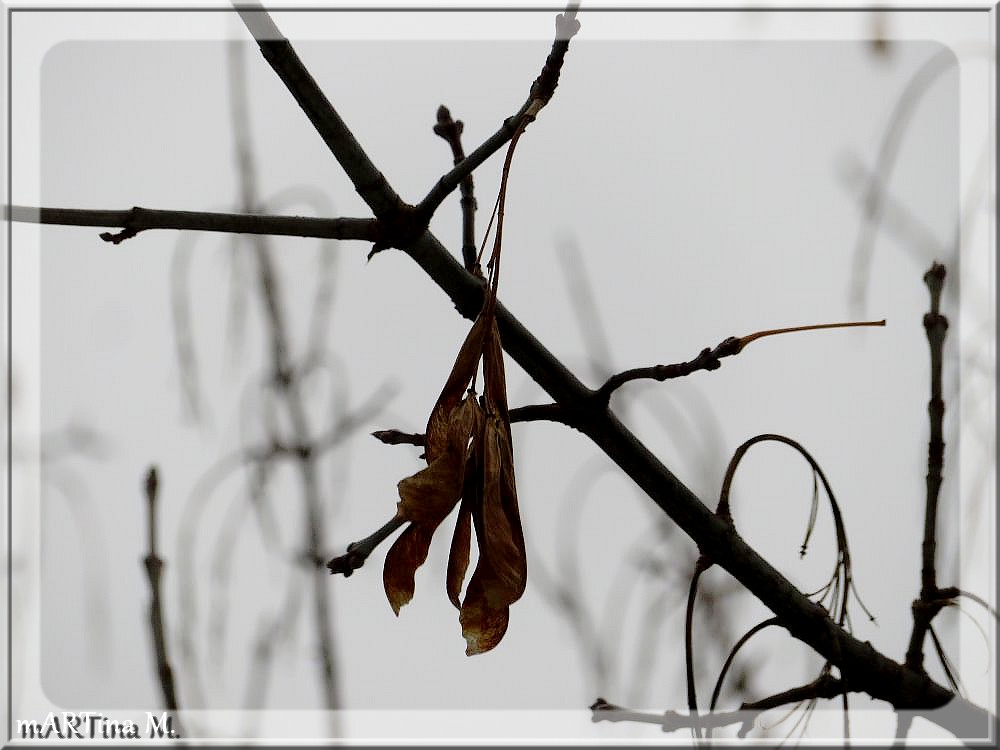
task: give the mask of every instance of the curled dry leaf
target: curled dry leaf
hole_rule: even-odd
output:
[[[495,314],[496,310],[506,186],[514,148],[521,134],[537,112],[536,108],[525,115],[511,139],[503,169],[501,185],[494,213],[497,221],[483,307],[461,347],[445,385],[430,414],[426,429],[426,468],[399,482],[399,499],[396,518],[410,523],[387,554],[383,576],[387,597],[395,612],[413,597],[415,570],[425,561],[432,536],[445,517],[460,503],[458,517],[452,540],[446,578],[446,590],[459,615],[468,656],[495,648],[508,627],[509,607],[522,596],[527,581],[526,556],[516,494],[512,442],[501,342]],[[480,554],[463,600],[460,595],[470,561],[471,531],[474,526]],[[474,382],[481,362],[483,373],[483,395],[477,399]]]
[[[397,515],[410,523],[387,554],[383,576],[387,597],[396,614],[413,596],[415,571],[426,559],[432,535],[447,515],[460,504],[449,556],[446,589],[450,600],[460,611],[459,617],[469,656],[489,650],[498,644],[507,629],[509,608],[524,592],[526,580],[526,556],[516,497],[512,444],[500,339],[491,304],[487,305],[469,332],[427,424],[426,468],[400,481]],[[469,563],[473,525],[480,554],[463,602],[460,596]],[[482,359],[485,391],[480,400],[470,388]]]

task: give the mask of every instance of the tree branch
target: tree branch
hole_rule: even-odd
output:
[[[138,207],[124,210],[97,210],[42,207],[10,206],[9,220],[18,222],[76,226],[121,227],[124,231],[114,234],[107,232],[100,234],[102,240],[116,244],[135,236],[140,232],[151,229],[185,230],[351,240],[373,241],[377,238],[378,224],[375,219],[345,218],[321,218],[238,213],[223,213],[163,210]]]
[[[561,407],[586,414],[578,428],[592,439],[714,562],[727,570],[779,618],[784,628],[822,655],[863,691],[898,708],[941,706],[954,698],[952,693],[923,675],[903,667],[837,626],[822,607],[812,602],[716,516],[626,428],[608,408],[596,412],[583,407],[595,392],[587,388],[502,305],[498,303],[496,313],[504,349]],[[466,271],[429,231],[405,250],[453,301],[460,313],[472,320],[482,305],[484,291],[480,282]]]
[[[713,349],[704,348],[698,356],[687,362],[672,364],[635,368],[611,376],[597,391],[597,398],[606,404],[614,391],[628,382],[640,379],[649,379],[662,382],[668,379],[683,377],[699,370],[714,370],[721,367],[721,358],[738,354],[742,347],[740,339],[729,336]]]
[[[753,726],[755,720],[761,711],[741,711],[717,712],[700,715],[696,713],[682,713],[668,710],[661,714],[637,711],[612,704],[601,698],[589,707],[592,713],[591,721],[595,723],[606,721],[614,723],[627,722],[659,725],[663,732],[672,732],[684,729],[695,731],[716,729],[738,723],[743,725],[739,733],[739,737],[744,737]]]
[[[548,404],[532,405],[510,409],[509,416],[511,423],[538,421],[551,421],[575,427],[579,421],[571,413],[557,403]],[[425,433],[408,433],[395,429],[374,431],[371,435],[383,443],[390,445],[399,445],[404,444],[418,446],[425,446]]]
[[[178,704],[172,668],[168,656],[164,623],[161,593],[161,580],[164,563],[157,553],[156,512],[156,502],[158,495],[158,479],[156,467],[152,466],[148,471],[145,482],[145,491],[148,507],[148,553],[143,560],[151,591],[149,618],[159,681],[165,705],[177,723],[173,728],[176,735],[181,736],[181,730],[177,716]]]
[[[351,576],[354,571],[361,568],[373,550],[399,528],[406,523],[405,519],[397,515],[387,522],[374,533],[363,539],[348,545],[346,553],[330,560],[326,565],[331,574],[341,574],[345,577]]]
[[[986,736],[994,719],[988,712],[960,698],[919,671],[893,661],[839,627],[823,608],[810,600],[739,537],[732,528],[714,514],[622,424],[609,408],[589,409],[583,407],[596,393],[584,385],[502,305],[497,303],[496,314],[504,349],[562,408],[580,410],[585,416],[577,427],[611,458],[646,494],[696,542],[700,550],[737,579],[781,620],[782,626],[838,668],[843,679],[855,689],[900,709],[921,708],[932,720],[958,736]],[[258,38],[263,53],[294,94],[377,217],[402,203],[374,166],[323,96],[303,96],[302,88],[318,90],[287,42],[277,34],[279,41]],[[452,300],[462,316],[473,319],[484,303],[483,283],[467,272],[428,230],[419,231],[399,245]],[[252,33],[276,29],[265,13],[240,11]],[[456,185],[470,170],[451,173]],[[513,123],[508,131],[511,137],[518,127]],[[927,711],[947,705],[947,711]]]
[[[319,570],[324,558],[325,500],[321,492],[316,446],[301,385],[302,371],[294,362],[288,321],[284,310],[282,289],[267,237],[253,237],[252,248],[257,267],[257,285],[265,313],[264,318],[271,357],[270,366],[275,387],[284,404],[298,449],[294,455],[301,480],[305,522],[302,556],[312,567],[310,574],[313,591],[313,619],[319,654],[317,666],[326,709],[331,712],[341,707],[340,689],[338,683],[336,647],[332,630],[331,592]],[[253,155],[249,116],[247,110],[246,77],[241,59],[238,55],[231,69],[232,115],[236,164],[239,177],[241,204],[246,212],[256,211],[258,205],[256,164]],[[337,732],[336,713],[328,716],[331,733]]]
[[[571,2],[565,13],[556,16],[556,36],[541,72],[531,86],[529,97],[517,112],[506,120],[498,130],[448,173],[441,177],[432,189],[416,207],[418,214],[430,217],[448,195],[458,187],[464,179],[512,138],[526,117],[534,118],[539,110],[550,100],[558,84],[559,76],[570,41],[580,28],[580,23],[575,19],[579,3]]]
[[[650,379],[662,382],[668,379],[684,377],[699,370],[714,370],[721,367],[721,358],[738,354],[750,343],[758,339],[770,336],[793,332],[823,329],[868,326],[885,326],[886,320],[809,325],[761,331],[741,337],[728,337],[713,349],[705,348],[692,360],[682,363],[636,368],[611,376],[597,391],[595,398],[607,405],[612,393],[627,382],[642,379]]]
[[[399,445],[404,444],[424,447],[425,443],[425,433],[406,433],[396,429],[374,431],[371,435],[384,444],[393,445]]]
[[[466,269],[471,272],[476,268],[477,248],[475,236],[475,214],[477,203],[474,194],[474,184],[472,174],[468,173],[460,182],[462,221],[462,258]],[[462,121],[453,120],[447,106],[441,105],[437,112],[437,124],[433,127],[434,132],[445,140],[451,149],[455,166],[465,159],[461,136],[464,126]]]
[[[529,405],[511,409],[509,413],[511,423],[539,421],[549,421],[564,424],[571,427],[576,427],[578,422],[575,416],[557,403]]]
[[[609,409],[588,413],[580,428],[684,530],[712,560],[728,571],[778,617],[787,630],[837,667],[843,677],[874,698],[884,700],[897,708],[944,706],[956,696],[921,673],[913,671],[879,653],[870,644],[859,641],[833,622],[826,611],[799,591],[712,512],[627,429]],[[592,397],[592,393],[502,305],[498,303],[495,310],[504,349],[557,403],[572,409]],[[460,313],[472,320],[480,311],[485,296],[482,282],[467,272],[428,230],[401,248],[451,297]],[[370,163],[349,131],[333,150],[349,173],[349,165]],[[376,213],[397,195],[386,186],[373,185],[362,195]],[[981,719],[988,715],[980,709],[970,708]],[[281,49],[292,50],[286,41]]]
[[[929,344],[931,364],[931,396],[928,406],[930,429],[926,483],[925,519],[922,552],[921,593],[912,606],[914,623],[906,655],[906,664],[911,669],[923,671],[923,644],[933,619],[951,597],[942,595],[937,586],[935,562],[936,550],[936,522],[944,459],[943,418],[945,407],[942,394],[943,345],[948,326],[947,318],[939,313],[940,301],[946,274],[946,267],[935,262],[923,277],[930,293],[931,309],[924,317],[923,323]]]
[[[740,708],[741,711],[762,711],[785,705],[798,703],[805,700],[836,698],[851,689],[841,679],[835,678],[828,673],[824,673],[811,683],[787,690],[757,701],[743,703]]]
[[[289,42],[283,35],[263,8],[256,4],[236,5],[237,12],[258,45],[265,59],[278,75],[353,183],[357,192],[372,209],[377,217],[392,215],[403,206],[403,202],[369,158],[304,65]]]

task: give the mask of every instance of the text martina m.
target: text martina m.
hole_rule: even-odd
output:
[[[43,721],[17,719],[15,738],[28,740],[33,739],[49,740],[54,739],[173,739],[179,737],[173,726],[173,717],[165,712],[159,715],[152,712],[146,712],[145,727],[131,720],[120,721],[111,719],[99,712],[85,711],[81,712],[49,712]]]

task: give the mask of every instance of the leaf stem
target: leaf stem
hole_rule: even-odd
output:
[[[803,331],[825,329],[853,327],[874,326],[884,327],[886,324],[886,319],[878,321],[850,322],[808,325],[766,330],[747,335],[739,339],[741,349],[750,343],[761,338],[780,334]]]

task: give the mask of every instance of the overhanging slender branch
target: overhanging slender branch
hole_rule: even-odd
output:
[[[105,227],[121,227],[124,231],[117,234],[103,233],[100,238],[116,244],[145,230],[154,229],[185,230],[349,240],[375,241],[377,234],[377,223],[375,219],[348,218],[321,218],[256,214],[204,212],[151,209],[139,207],[123,210],[100,210],[41,207],[11,206],[9,218],[17,222],[59,225]]]

